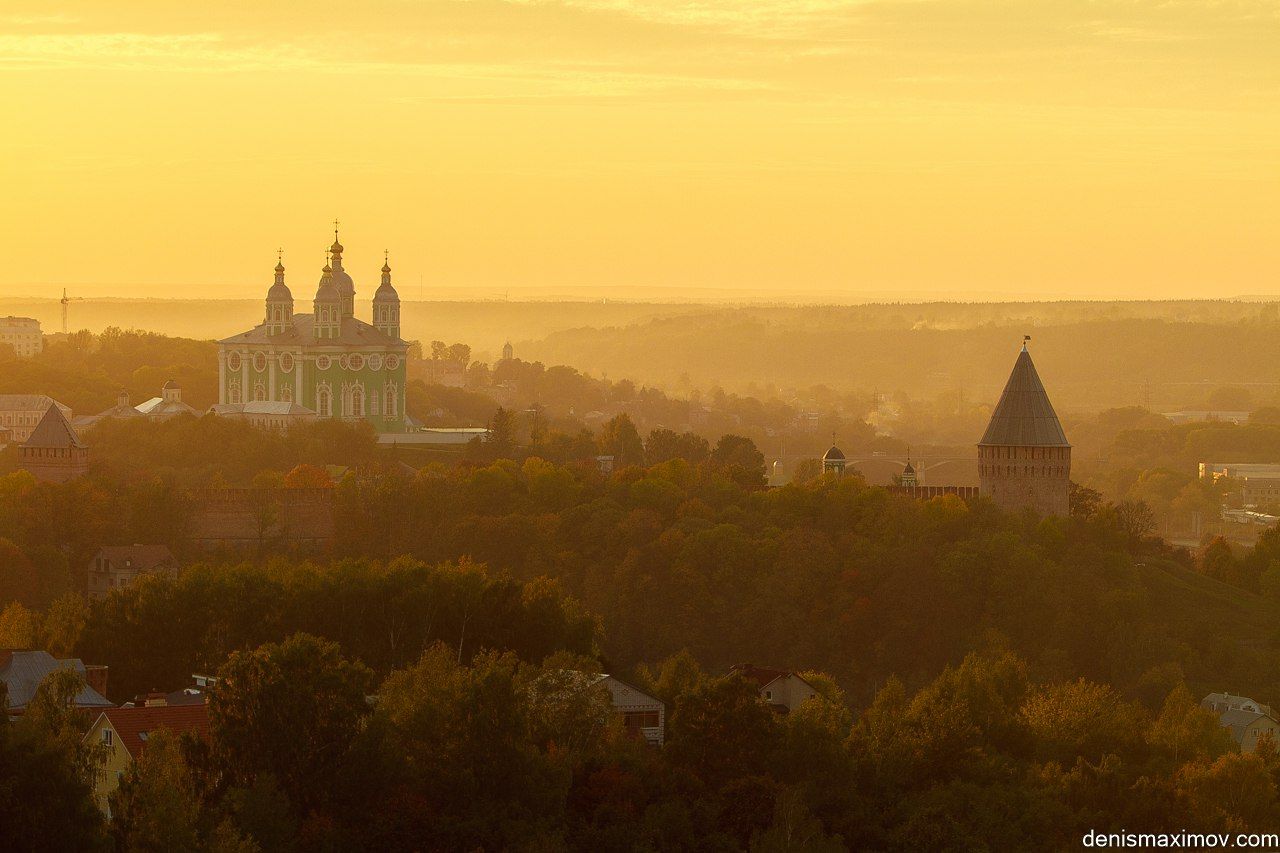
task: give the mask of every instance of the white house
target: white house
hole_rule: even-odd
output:
[[[604,683],[610,692],[612,706],[621,716],[628,732],[644,738],[647,742],[655,746],[662,746],[665,739],[665,705],[661,700],[614,676],[602,673],[595,683]]]
[[[730,672],[741,676],[758,687],[760,697],[776,711],[784,714],[796,710],[804,702],[817,695],[817,690],[799,675],[794,672],[758,667],[751,664],[739,664],[732,667]]]
[[[1221,725],[1229,730],[1243,753],[1253,752],[1257,747],[1260,738],[1265,734],[1269,734],[1280,745],[1280,725],[1275,718],[1271,707],[1257,702],[1250,698],[1224,693],[1211,693],[1202,700],[1201,706],[1218,714]]]

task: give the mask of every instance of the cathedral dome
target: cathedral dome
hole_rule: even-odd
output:
[[[315,302],[340,302],[340,294],[334,283],[333,272],[332,268],[327,262],[322,271],[322,274],[315,298]]]
[[[267,300],[271,302],[287,302],[292,303],[293,299],[291,292],[284,280],[285,267],[280,259],[274,269],[275,277],[274,282],[267,294]]]
[[[823,457],[823,461],[842,461],[846,459],[845,454],[837,447],[833,445],[832,447],[827,450]]]
[[[391,269],[389,265],[389,261],[384,261],[384,265],[381,271],[382,275],[380,284],[375,293],[373,303],[398,302],[399,300],[398,293],[392,284],[391,279]]]

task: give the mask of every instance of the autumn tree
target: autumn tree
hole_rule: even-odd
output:
[[[269,643],[254,650],[234,652],[219,672],[219,681],[210,693],[209,708],[213,757],[231,782],[248,786],[262,773],[271,773],[301,813],[321,802],[368,710],[366,699],[372,686],[372,673],[365,665],[345,659],[337,645],[307,634],[296,634],[279,643]]]

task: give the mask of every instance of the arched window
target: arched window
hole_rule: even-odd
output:
[[[318,386],[316,393],[316,401],[317,413],[319,417],[332,417],[332,406],[331,393],[328,386]]]
[[[286,385],[281,387],[280,392],[280,399],[285,402],[292,402],[293,400],[292,386]]]
[[[262,382],[257,382],[254,387],[254,401],[266,401],[266,388]]]
[[[369,414],[376,417],[379,413],[379,393],[375,390],[369,392]]]
[[[228,402],[235,404],[239,404],[241,402],[241,388],[239,380],[231,380],[228,386]]]
[[[395,383],[387,383],[385,389],[385,413],[387,417],[396,417],[398,414],[398,390]]]
[[[364,392],[362,386],[356,386],[351,389],[350,395],[351,405],[351,415],[355,417],[364,417],[365,413],[365,405]]]

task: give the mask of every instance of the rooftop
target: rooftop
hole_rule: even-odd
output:
[[[150,734],[160,729],[167,729],[176,733],[192,732],[201,737],[207,737],[209,731],[208,706],[202,702],[195,704],[110,708],[102,712],[114,729],[121,743],[132,757],[136,758],[144,747]]]
[[[80,659],[57,659],[44,650],[0,650],[0,680],[7,685],[9,710],[22,711],[35,695],[40,684],[49,674],[62,669],[73,669],[84,679],[87,670]],[[78,707],[109,707],[113,704],[94,689],[85,685],[74,701]]]
[[[25,446],[46,448],[85,447],[63,412],[55,403],[51,402],[46,412],[25,442]]]
[[[1047,446],[1070,447],[1067,439],[1025,345],[1019,354],[1007,383],[979,445],[1006,446]]]

